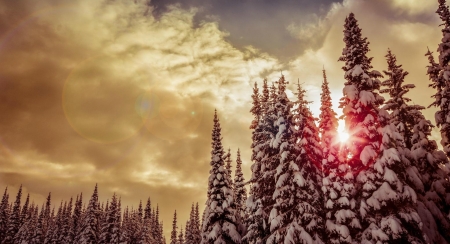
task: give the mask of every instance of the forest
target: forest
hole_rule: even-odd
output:
[[[282,74],[277,82],[262,81],[262,86],[254,85],[250,112],[254,117],[249,127],[252,131],[251,178],[244,179],[239,149],[233,174],[230,149],[226,152],[222,144],[222,130],[219,119],[220,111],[215,111],[211,139],[211,156],[205,210],[201,214],[198,203],[192,204],[189,220],[181,225],[175,210],[172,223],[163,223],[159,218],[159,207],[148,198],[147,203],[140,202],[137,209],[121,206],[121,197],[115,194],[105,203],[99,201],[97,184],[88,202],[83,202],[83,193],[59,204],[52,204],[50,193],[42,206],[36,205],[29,195],[22,202],[22,186],[13,201],[6,187],[0,205],[0,243],[11,244],[69,243],[84,244],[104,243],[157,244],[237,244],[352,243],[450,243],[450,185],[449,180],[450,134],[450,10],[444,0],[438,0],[439,6],[436,12],[442,21],[442,42],[437,45],[436,60],[433,51],[426,52],[429,86],[435,90],[433,104],[422,104],[407,97],[409,92],[416,85],[407,83],[408,72],[397,61],[395,53],[386,46],[386,69],[382,72],[373,69],[368,39],[364,37],[355,15],[351,13],[346,17],[343,32],[344,49],[338,60],[341,64],[345,80],[342,97],[339,102],[343,115],[339,118],[333,108],[326,71],[323,70],[320,117],[314,118],[300,80],[296,84],[295,101],[285,94],[289,83]],[[343,120],[349,136],[347,140],[339,140],[337,129],[339,119]],[[432,122],[421,113],[427,106],[438,109]],[[440,133],[440,145],[430,137],[436,126]],[[171,228],[170,237],[164,236],[164,228]]]

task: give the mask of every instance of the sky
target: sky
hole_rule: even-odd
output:
[[[441,38],[436,1],[426,0],[238,0],[234,1],[218,0],[95,0],[17,0],[0,2],[0,189],[8,186],[10,197],[14,197],[20,185],[39,204],[51,191],[54,204],[83,192],[85,203],[91,195],[97,182],[99,187],[100,201],[106,201],[115,192],[122,197],[122,204],[137,207],[140,200],[151,198],[153,206],[159,204],[166,234],[170,232],[170,223],[175,209],[183,226],[188,217],[192,202],[198,202],[202,211],[206,198],[214,108],[218,111],[225,149],[231,148],[233,161],[239,147],[242,155],[244,176],[250,178],[251,132],[249,128],[252,117],[250,113],[252,87],[255,82],[261,85],[264,78],[276,82],[282,73],[290,83],[288,88],[294,91],[298,80],[306,90],[313,113],[318,117],[322,68],[326,69],[335,111],[341,113],[338,105],[344,82],[343,63],[337,61],[344,47],[342,30],[345,18],[350,12],[355,13],[364,36],[368,37],[374,69],[381,71],[387,68],[385,57],[388,47],[397,55],[398,62],[409,72],[405,82],[417,85],[409,95],[415,104],[429,106],[434,91],[428,87],[426,50],[428,46],[434,53]],[[434,108],[423,111],[434,124]]]

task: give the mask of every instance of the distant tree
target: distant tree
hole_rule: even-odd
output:
[[[183,229],[181,225],[180,230],[178,237],[178,241],[177,244],[183,244],[185,243],[183,233]]]
[[[115,193],[114,193],[111,200],[111,203],[105,211],[106,213],[106,217],[103,223],[102,228],[102,233],[100,237],[99,238],[99,243],[102,244],[118,244],[120,240],[119,241],[120,219],[117,218],[121,215],[117,213],[119,212],[117,197]]]
[[[9,201],[9,195],[7,191],[7,187],[6,187],[3,195],[2,200],[0,204],[0,242],[3,243],[3,240],[6,238],[8,229],[9,211],[8,207]]]
[[[81,222],[79,237],[78,236],[76,244],[91,244],[98,243],[99,238],[98,233],[99,235],[98,215],[99,207],[98,200],[98,196],[97,183],[94,190],[83,218]]]
[[[242,170],[242,162],[240,154],[240,150],[238,148],[236,162],[236,166],[234,182],[234,191],[236,211],[237,215],[237,219],[240,225],[239,232],[240,230],[241,235],[245,235],[245,226],[243,222],[247,217],[246,213],[246,209],[247,191],[245,187],[245,181]]]
[[[177,219],[176,210],[174,213],[172,228],[170,243],[171,244],[177,244],[178,239],[176,238],[178,238],[177,233]]]
[[[217,112],[214,113],[214,125],[212,133],[212,138],[211,165],[205,214],[202,229],[202,244],[223,243],[241,243],[241,237],[237,230],[236,223],[235,211],[232,207],[234,203],[233,195],[231,187],[231,183],[226,176],[227,172],[224,163],[223,158],[224,152],[222,144],[221,131],[219,120],[217,116]]]
[[[15,235],[19,230],[21,221],[20,206],[21,199],[22,193],[22,184],[20,187],[14,203],[12,211],[10,214],[9,220],[8,222],[6,234],[4,239],[2,243],[9,244],[9,243],[13,243]]]

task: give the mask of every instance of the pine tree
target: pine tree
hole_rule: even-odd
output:
[[[378,108],[385,100],[376,92],[380,87],[381,82],[377,79],[382,75],[377,71],[370,71],[372,58],[366,56],[369,49],[367,39],[362,37],[360,28],[352,12],[346,19],[344,27],[344,37],[345,47],[339,60],[346,62],[344,67],[346,83],[343,91],[345,96],[341,101],[346,125],[351,135],[350,142],[347,146],[351,154],[348,163],[352,170],[357,175],[356,179],[357,185],[355,193],[356,205],[359,211],[362,231],[356,235],[357,242],[375,242],[379,241],[390,242],[424,242],[420,228],[421,222],[414,205],[416,200],[414,190],[406,184],[404,177],[407,165],[401,162],[397,148],[403,139],[394,125],[390,123],[390,116],[385,110]]]
[[[22,185],[21,185],[17,194],[12,211],[10,215],[7,227],[6,235],[2,243],[9,244],[7,243],[12,243],[14,240],[14,238],[20,227],[21,218],[20,211],[20,205],[22,193]]]
[[[264,80],[263,89],[261,99],[261,117],[257,127],[254,132],[252,147],[253,148],[252,159],[253,163],[251,167],[252,175],[250,181],[251,182],[250,193],[246,203],[249,214],[246,221],[247,232],[243,239],[246,242],[252,244],[264,243],[270,233],[268,221],[269,213],[275,202],[273,198],[273,193],[275,190],[275,186],[273,183],[275,180],[275,172],[277,164],[278,151],[270,146],[271,139],[276,137],[277,131],[274,125],[276,118],[275,102],[277,98],[277,92],[274,84],[269,88],[267,84],[267,80]]]
[[[123,216],[123,219],[121,227],[120,236],[120,243],[123,244],[121,243],[125,244],[130,243],[130,234],[128,226],[129,226],[129,214],[128,205],[125,209]]]
[[[6,237],[6,236],[8,228],[8,223],[9,215],[8,206],[9,196],[7,191],[7,187],[6,187],[3,195],[2,200],[0,204],[0,242],[1,244]]]
[[[236,211],[237,216],[237,220],[239,224],[239,231],[242,237],[243,236],[244,236],[246,231],[245,226],[243,222],[247,218],[246,211],[246,205],[245,205],[247,198],[247,192],[245,186],[245,181],[242,170],[242,161],[240,155],[240,151],[239,148],[237,152],[236,165],[234,184],[234,191]]]
[[[181,225],[180,230],[178,237],[178,241],[177,244],[183,244],[185,243],[183,233],[183,229]]]
[[[437,67],[437,74],[431,74],[430,71],[436,71],[432,69],[427,71],[430,76],[434,75],[431,86],[438,90],[434,96],[435,100],[431,105],[439,108],[438,109],[435,114],[436,125],[440,128],[441,138],[440,142],[445,153],[450,157],[450,84],[450,69],[449,65],[450,57],[450,12],[445,0],[438,0],[439,6],[437,12],[443,22],[441,25],[443,26],[442,33],[443,36],[442,41],[438,46],[439,58],[439,63]]]
[[[27,217],[28,212],[29,208],[29,199],[30,201],[29,197],[30,197],[28,193],[27,196],[27,197],[25,202],[21,210],[20,219],[20,226],[24,224],[25,220]]]
[[[44,241],[45,236],[44,231],[44,221],[45,209],[43,204],[41,208],[41,209],[36,226],[35,232],[33,234],[30,244],[42,244]]]
[[[233,187],[232,174],[232,169],[231,162],[232,164],[231,154],[231,150],[229,147],[227,154],[226,154],[224,159],[225,165],[225,169],[226,167],[227,173],[228,181],[231,182],[232,186],[230,187]]]
[[[177,237],[178,239],[177,232],[177,217],[176,212],[175,210],[174,215],[172,229],[171,235],[170,244],[177,244]]]
[[[357,232],[357,228],[360,228],[359,220],[353,217],[357,216],[354,210],[355,200],[350,198],[354,189],[354,178],[347,165],[339,152],[340,145],[337,141],[337,121],[336,114],[332,108],[332,104],[329,87],[325,71],[323,69],[323,78],[321,98],[321,111],[319,124],[319,128],[321,135],[321,145],[323,149],[323,172],[324,176],[322,182],[322,190],[324,194],[325,219],[326,241],[330,243],[352,243],[352,236]],[[346,216],[351,216],[350,218],[341,218],[337,219],[336,216],[345,216],[340,213],[346,213]]]
[[[62,228],[61,226],[62,229],[58,238],[58,243],[63,243],[68,244],[73,242],[73,239],[71,239],[71,231],[72,217],[71,219],[73,203],[73,198],[71,197],[69,202],[63,213]]]
[[[111,200],[111,204],[105,209],[106,213],[106,217],[103,223],[102,228],[102,233],[99,239],[99,243],[103,244],[118,244],[119,242],[119,238],[120,220],[117,218],[121,215],[119,214],[118,213],[119,209],[118,208],[118,203],[116,194],[114,193]]]
[[[197,201],[196,205],[195,210],[193,214],[193,218],[191,226],[191,230],[193,239],[193,243],[200,243],[202,238],[201,236],[200,223],[200,219],[199,206]]]
[[[98,243],[99,238],[98,233],[99,235],[98,215],[99,209],[97,183],[94,190],[85,213],[81,222],[80,230],[79,235],[76,239],[78,244],[91,244]]]
[[[320,179],[314,160],[321,160],[321,158],[316,158],[315,154],[321,156],[321,150],[319,143],[318,135],[313,134],[318,128],[308,128],[315,123],[312,115],[307,113],[308,109],[302,105],[303,101],[299,99],[295,115],[292,113],[293,103],[289,101],[285,92],[287,83],[282,75],[278,82],[278,94],[275,105],[277,118],[275,124],[278,132],[274,138],[270,142],[271,147],[276,149],[279,153],[277,157],[279,161],[276,169],[275,180],[276,188],[273,194],[276,203],[274,204],[269,217],[270,230],[271,234],[268,238],[266,243],[270,244],[281,243],[295,243],[310,242],[321,243],[322,235],[320,228],[322,220],[319,215],[321,202],[319,193],[320,187],[316,184]],[[299,98],[302,98],[304,91],[299,88]],[[314,141],[316,145],[310,145]],[[306,120],[311,120],[309,124]]]
[[[185,240],[186,244],[192,244],[196,243],[194,241],[195,222],[194,221],[194,205],[192,202],[188,225],[186,227],[186,231]]]
[[[235,211],[232,207],[234,203],[233,195],[231,187],[231,182],[226,178],[227,171],[226,171],[223,159],[224,152],[222,144],[221,131],[219,120],[217,116],[217,111],[215,111],[214,118],[214,125],[212,133],[212,138],[211,165],[206,206],[205,212],[205,217],[202,228],[202,244],[213,243],[241,243],[241,237],[237,230],[236,224]]]
[[[70,241],[74,243],[75,239],[79,234],[80,227],[81,223],[82,205],[82,192],[79,197],[78,194],[75,203],[74,210],[71,219],[71,223],[69,232],[68,236]]]
[[[403,70],[402,65],[397,65],[397,60],[395,55],[389,49],[386,58],[387,58],[388,70],[384,72],[389,78],[381,84],[387,87],[383,92],[389,93],[390,97],[384,108],[391,111],[391,121],[403,136],[406,148],[402,154],[406,157],[402,161],[410,160],[411,161],[406,170],[408,174],[407,180],[418,196],[417,211],[421,218],[423,224],[422,231],[427,235],[428,241],[436,243],[445,243],[444,237],[449,239],[450,228],[450,224],[444,213],[450,209],[445,209],[446,202],[445,198],[446,192],[449,192],[449,184],[445,179],[447,175],[439,166],[447,163],[448,161],[444,153],[438,150],[436,142],[429,139],[433,126],[429,120],[426,120],[421,112],[425,107],[418,105],[408,105],[411,99],[404,97],[410,90],[415,87],[413,84],[403,84],[404,80],[409,73]],[[438,187],[441,194],[435,192]]]
[[[140,242],[138,242],[144,244],[148,243],[152,243],[154,241],[152,237],[151,226],[151,203],[150,198],[148,198],[146,206],[144,212],[143,220],[143,224],[142,228]]]

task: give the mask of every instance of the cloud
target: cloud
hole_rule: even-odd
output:
[[[199,11],[194,8],[186,10],[171,5],[157,20],[151,13],[154,9],[144,1],[95,1],[66,2],[60,1],[56,6],[52,0],[36,4],[26,1],[1,3],[1,18],[9,20],[1,25],[2,37],[0,47],[1,147],[3,153],[0,158],[2,166],[0,184],[16,186],[21,183],[38,199],[44,199],[48,191],[52,191],[56,201],[74,196],[82,190],[86,200],[95,183],[99,183],[102,200],[116,192],[123,194],[124,204],[136,204],[150,196],[164,208],[162,218],[168,222],[174,209],[180,209],[182,219],[186,219],[191,202],[199,201],[202,205],[205,199],[207,174],[209,170],[209,154],[212,112],[217,107],[225,131],[235,131],[236,138],[224,139],[235,151],[237,147],[248,148],[250,135],[248,128],[251,118],[247,107],[250,103],[251,84],[281,69],[277,59],[250,46],[240,51],[225,40],[228,34],[220,30],[216,22],[205,22],[195,25],[194,18]],[[174,196],[182,196],[185,201],[174,201]],[[240,119],[235,119],[235,112],[242,110]],[[11,9],[17,9],[9,17]],[[248,139],[239,140],[246,134]]]

